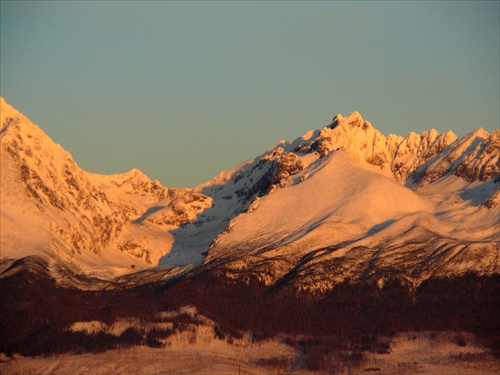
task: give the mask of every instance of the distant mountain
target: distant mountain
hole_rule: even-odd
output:
[[[459,140],[452,132],[440,134],[435,130],[405,136],[383,135],[355,111],[345,118],[338,114],[329,125],[289,142],[281,141],[263,154],[222,173],[212,180],[193,189],[168,189],[136,170],[120,175],[104,176],[81,171],[68,152],[54,142],[26,117],[1,99],[1,118],[2,260],[42,255],[71,268],[74,272],[109,278],[156,266],[181,266],[180,271],[192,266],[217,267],[234,277],[256,277],[268,285],[292,278],[298,289],[326,290],[346,278],[383,280],[385,274],[397,274],[415,284],[432,275],[461,274],[470,270],[485,274],[498,273],[498,227],[500,130],[489,134],[480,128]]]

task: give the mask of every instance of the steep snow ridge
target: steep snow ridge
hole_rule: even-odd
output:
[[[450,131],[440,135],[436,130],[432,130],[424,132],[420,135],[412,132],[401,141],[395,149],[393,154],[394,156],[391,163],[391,169],[396,180],[401,181],[406,180],[407,176],[417,168],[428,160],[442,151],[445,147],[454,142],[457,138],[455,134]]]
[[[463,178],[469,182],[480,181],[486,181],[499,175],[500,171],[500,130],[496,130],[491,134],[482,142],[478,144],[474,150],[463,158],[461,162],[457,167],[455,171],[456,175]]]
[[[487,132],[480,128],[468,134],[463,138],[452,143],[441,152],[413,171],[408,179],[408,186],[422,186],[433,182],[449,173],[456,173],[459,166],[467,159],[471,160],[478,156],[478,151],[482,148],[484,143],[491,137]],[[492,164],[497,163],[496,169],[498,172],[498,147],[492,159],[482,160],[479,166],[479,170],[486,161]],[[483,147],[493,152],[494,145],[493,147]],[[495,136],[491,140],[493,144]],[[472,169],[478,169],[477,165]],[[492,167],[493,171],[496,168]]]

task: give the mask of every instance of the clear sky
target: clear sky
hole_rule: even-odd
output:
[[[308,131],[329,124],[336,113],[347,115],[355,109],[384,134],[404,135],[434,128],[441,132],[451,129],[460,136],[480,127],[490,131],[499,127],[499,44],[499,1],[377,2],[249,2],[73,1],[2,1],[1,6],[0,94],[70,152],[82,169],[103,174],[121,173],[136,167],[168,187],[193,187],[214,177],[221,171],[260,154],[280,140],[293,140]]]

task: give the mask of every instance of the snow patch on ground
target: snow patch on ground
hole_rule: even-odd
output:
[[[225,341],[211,338],[207,340],[192,340],[187,333],[179,334],[164,348],[135,347],[95,354],[63,355],[29,358],[15,355],[13,359],[0,355],[0,371],[4,374],[168,374],[284,374],[288,373],[308,375],[330,373],[330,370],[337,374],[376,374],[393,375],[416,374],[427,375],[444,374],[475,375],[498,374],[500,370],[500,361],[489,353],[472,335],[452,333],[411,332],[400,334],[391,340],[391,347],[388,354],[381,354],[364,352],[362,361],[354,363],[338,361],[330,363],[331,368],[314,371],[306,369],[301,361],[304,354],[278,340],[270,340],[261,342],[235,341],[231,344]],[[273,359],[279,359],[279,365],[272,365]]]

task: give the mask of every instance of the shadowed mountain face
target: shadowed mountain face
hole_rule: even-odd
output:
[[[498,331],[499,241],[500,130],[489,134],[480,128],[459,140],[451,131],[440,135],[435,129],[418,134],[384,136],[356,112],[345,118],[338,114],[329,125],[289,142],[281,141],[262,154],[220,174],[212,180],[195,188],[168,189],[137,170],[110,176],[95,175],[81,170],[67,151],[50,140],[42,130],[1,99],[1,208],[0,311],[2,316],[0,352],[33,354],[80,350],[101,350],[135,344],[159,345],[172,331],[130,329],[117,336],[102,332],[95,336],[69,330],[76,324],[94,321],[109,325],[131,317],[159,325],[158,317],[192,304],[209,319],[217,337],[237,336],[247,330],[261,338],[282,334],[322,336],[327,335],[366,346],[367,335],[382,335],[405,330],[470,330],[494,342]],[[175,316],[171,329],[187,329],[185,324],[199,325],[201,318]]]

